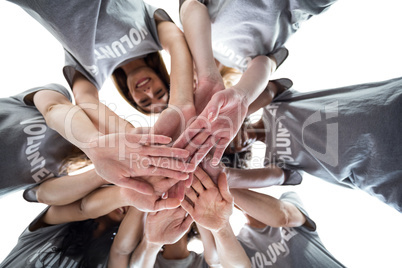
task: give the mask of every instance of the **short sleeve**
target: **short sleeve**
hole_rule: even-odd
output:
[[[316,224],[308,215],[308,214],[304,208],[304,206],[301,200],[298,195],[294,192],[286,192],[281,195],[280,200],[285,201],[291,203],[297,207],[300,211],[302,213],[305,215],[307,223],[309,223],[307,225],[311,226],[310,228],[305,226],[300,226],[300,228],[305,228],[310,231],[316,231]]]
[[[28,106],[34,106],[33,99],[33,94],[34,94],[39,91],[44,90],[52,90],[60,93],[64,95],[69,101],[73,101],[72,100],[71,96],[68,90],[63,86],[59,84],[51,83],[53,84],[48,84],[44,86],[32,88],[14,96],[13,98],[18,100]]]

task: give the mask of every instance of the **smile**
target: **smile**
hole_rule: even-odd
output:
[[[145,85],[149,82],[150,82],[151,78],[147,77],[149,78],[143,78],[138,81],[136,85],[136,89],[137,88],[141,87]]]

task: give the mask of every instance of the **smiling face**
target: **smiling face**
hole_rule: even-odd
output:
[[[159,113],[166,108],[168,102],[169,96],[169,92],[167,86],[163,82],[157,75],[154,70],[148,67],[141,67],[130,73],[127,77],[127,84],[132,98],[137,105],[147,112]]]

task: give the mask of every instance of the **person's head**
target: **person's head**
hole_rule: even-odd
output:
[[[170,78],[162,58],[159,52],[155,52],[147,55],[143,60],[145,64],[138,68],[128,74],[122,68],[118,68],[113,72],[112,77],[118,90],[124,99],[136,109],[141,112],[148,115],[154,113],[159,113],[167,107],[169,95]]]

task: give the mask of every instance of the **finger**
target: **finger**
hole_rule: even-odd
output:
[[[157,211],[161,211],[161,210],[177,208],[181,204],[181,200],[180,200],[176,198],[169,198],[165,199],[162,199],[155,202],[154,210]]]
[[[148,144],[169,144],[172,140],[172,138],[167,136],[162,135],[148,134],[126,134],[125,137],[127,141],[131,143]]]
[[[193,121],[190,125],[179,137],[174,143],[173,146],[175,148],[185,148],[194,137],[200,132],[207,128],[208,122],[207,118],[200,116],[198,116],[196,120]]]
[[[187,180],[189,177],[190,176],[186,173],[181,172],[159,167],[147,167],[149,168],[145,168],[140,172],[136,172],[139,173],[135,176],[160,176],[167,177],[182,181],[183,180]]]
[[[230,142],[230,140],[226,138],[221,138],[223,139],[220,139],[216,147],[213,158],[211,162],[211,163],[213,166],[217,166],[219,164],[220,160],[221,159],[226,148]]]
[[[133,178],[124,178],[119,181],[115,184],[121,187],[132,189],[140,193],[147,195],[152,195],[154,192],[154,190],[152,186],[148,183],[144,181],[140,181]]]
[[[188,188],[187,190],[186,188],[185,195],[185,196],[189,198],[191,201],[191,202],[195,204],[195,202],[197,199],[197,195],[193,188]]]
[[[195,165],[192,163],[187,163],[181,160],[163,157],[155,157],[149,156],[151,157],[148,157],[149,162],[147,162],[151,165],[158,167],[165,168],[178,171],[185,172],[193,172],[195,169]]]
[[[187,150],[179,148],[174,148],[163,146],[147,146],[143,145],[140,151],[140,154],[145,155],[151,156],[166,157],[174,157],[184,159],[188,158],[190,156],[190,152]]]
[[[191,215],[194,213],[194,209],[193,204],[192,204],[185,198],[181,203],[181,207],[187,212]]]
[[[216,187],[215,183],[214,183],[210,177],[203,169],[199,167],[199,168],[196,169],[195,174],[195,175],[206,189],[208,189]]]
[[[228,184],[226,174],[222,172],[219,176],[218,179],[218,187],[221,194],[221,195],[225,201],[230,202],[230,203],[233,202],[233,198],[231,194],[230,193]]]
[[[213,147],[214,145],[212,136],[210,136],[201,148],[193,155],[191,160],[190,163],[194,164],[196,167],[201,162]]]
[[[193,185],[191,185],[193,189],[194,189],[196,193],[201,194],[205,191],[204,187],[201,183],[199,179],[195,179],[192,184]],[[199,177],[197,176],[196,176],[197,178]]]
[[[170,197],[172,197],[176,198],[180,200],[182,200],[184,199],[185,191],[185,183],[182,181],[181,181],[177,183],[170,189],[169,189],[168,193]]]
[[[220,110],[224,103],[224,99],[220,98],[215,98],[213,96],[201,114],[202,115],[206,116],[211,123],[215,121],[217,118],[219,114]]]
[[[189,177],[185,182],[185,187],[187,188],[191,187],[193,180],[194,176],[192,172],[191,174],[190,172]]]
[[[182,223],[180,227],[180,230],[183,232],[187,231],[190,227],[193,222],[193,220],[191,216],[189,214]]]

